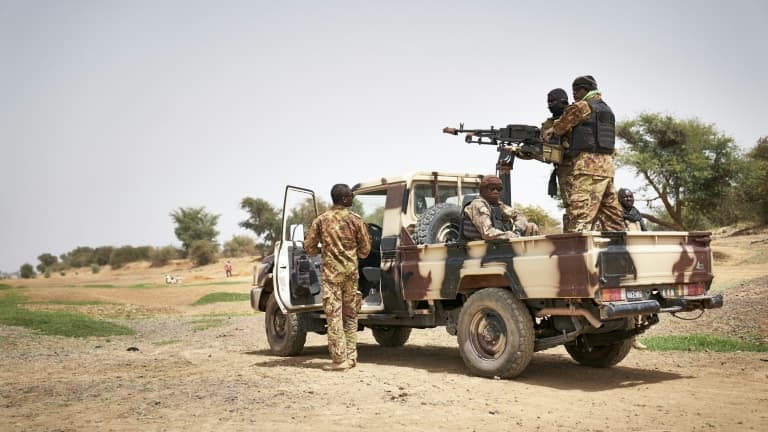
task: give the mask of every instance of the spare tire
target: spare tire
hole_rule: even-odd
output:
[[[416,225],[414,233],[414,239],[417,244],[428,244],[452,242],[458,241],[460,234],[461,222],[461,214],[460,209],[457,205],[448,203],[441,203],[426,210],[419,219]]]

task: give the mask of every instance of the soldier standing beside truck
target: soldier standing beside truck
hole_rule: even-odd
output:
[[[564,192],[569,201],[566,211],[567,224],[564,228],[564,232],[579,232],[592,230],[597,221],[605,231],[624,231],[622,212],[613,182],[615,170],[614,162],[615,142],[615,117],[609,106],[603,101],[595,80],[591,75],[577,77],[574,81],[572,87],[575,102],[567,107],[560,119],[554,121],[553,126],[543,133],[544,142],[548,142],[555,135],[568,138],[568,147],[565,159],[570,160],[572,168],[565,182]]]
[[[356,366],[357,360],[356,346],[358,325],[357,314],[361,299],[358,293],[358,259],[366,258],[370,252],[371,244],[367,228],[359,215],[349,211],[353,201],[353,193],[347,184],[336,184],[331,188],[332,207],[314,220],[306,237],[304,246],[307,255],[312,256],[322,253],[322,266],[321,275],[323,294],[323,308],[326,315],[328,344],[332,363],[322,368],[331,371],[343,371]],[[318,243],[322,245],[321,253]]]

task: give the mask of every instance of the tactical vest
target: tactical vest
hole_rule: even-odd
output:
[[[505,220],[502,212],[500,206],[490,206],[490,214],[492,226],[497,229],[504,231],[511,231],[511,224]],[[462,226],[464,238],[469,241],[482,239],[482,235],[474,224],[470,218],[468,218],[462,211],[463,217],[463,224]]]
[[[588,119],[575,127],[573,129],[571,137],[569,154],[573,156],[583,152],[609,154],[613,153],[615,146],[615,117],[609,106],[605,102],[600,99],[587,101],[591,109],[591,113]]]

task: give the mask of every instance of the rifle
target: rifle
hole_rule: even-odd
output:
[[[464,142],[482,145],[491,145],[496,146],[499,153],[496,168],[497,175],[502,179],[504,190],[502,201],[511,206],[511,185],[510,174],[516,156],[524,160],[535,159],[545,163],[561,164],[564,151],[559,142],[542,143],[541,134],[539,127],[526,125],[510,125],[497,129],[492,126],[488,129],[465,129],[462,122],[458,128],[445,127],[442,132],[453,135],[466,134]]]

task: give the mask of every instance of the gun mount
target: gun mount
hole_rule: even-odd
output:
[[[502,195],[502,201],[511,206],[511,188],[510,172],[513,168],[515,156],[525,160],[535,159],[545,163],[561,163],[564,151],[559,142],[543,143],[541,139],[541,132],[538,127],[527,125],[510,125],[497,129],[492,126],[488,129],[464,129],[464,124],[460,123],[459,128],[444,127],[442,132],[453,135],[466,134],[465,143],[496,146],[499,153],[496,168],[497,175],[501,178],[504,185],[504,191]]]

